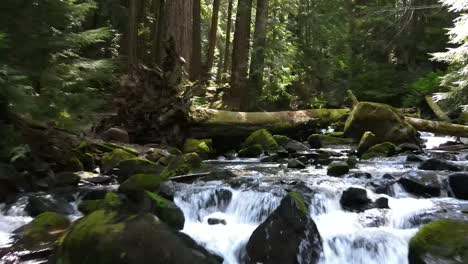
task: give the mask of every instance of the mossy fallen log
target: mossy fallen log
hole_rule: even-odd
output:
[[[309,129],[313,127],[325,127],[337,121],[344,121],[350,110],[348,109],[316,109],[297,111],[267,112],[236,112],[208,109],[194,109],[192,112],[192,118],[191,122],[192,128],[192,133],[196,136],[212,137],[215,136],[245,136],[258,129],[264,128],[273,133],[281,133],[285,134],[302,129]]]
[[[464,137],[468,138],[468,126],[466,126],[444,122],[434,121],[416,118],[409,117],[405,117],[408,123],[412,125],[416,129],[420,131],[430,132],[438,134],[454,136],[460,137]]]
[[[429,107],[435,115],[436,117],[442,121],[449,122],[450,120],[450,118],[445,114],[437,103],[433,100],[432,96],[426,96],[425,99],[426,102]]]

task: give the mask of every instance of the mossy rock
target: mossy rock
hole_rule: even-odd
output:
[[[360,102],[351,113],[346,122],[345,129],[345,136],[359,141],[366,131],[374,133],[377,138],[381,139],[382,142],[390,142],[396,144],[408,142],[415,142],[417,139],[417,131],[407,122],[402,114],[396,109],[388,105],[378,103],[366,102]]]
[[[99,210],[104,209],[104,200],[102,199],[98,199],[100,200],[83,200],[78,206],[78,210],[85,215],[87,215],[95,211]]]
[[[136,156],[124,150],[118,148],[113,150],[113,151],[109,153],[105,153],[102,157],[101,162],[101,170],[104,172],[108,171],[115,167],[119,165],[122,161],[131,159],[136,158]]]
[[[206,251],[195,246],[195,242],[189,238],[182,239],[179,234],[151,214],[120,214],[115,211],[98,210],[79,220],[71,227],[59,241],[53,256],[52,263],[63,264],[186,264],[213,264],[220,263]]]
[[[393,156],[396,152],[396,147],[393,143],[387,142],[383,142],[385,143],[378,144],[368,149],[365,153],[361,155],[361,159],[369,159],[377,157],[388,157]]]
[[[263,149],[267,151],[276,149],[278,146],[278,144],[272,135],[265,129],[261,129],[256,131],[249,135],[249,137],[243,142],[242,147],[242,148],[246,148],[255,145],[260,145]]]
[[[190,139],[186,139],[186,140],[183,147],[183,153],[197,153],[200,157],[207,158],[213,153],[212,144],[212,140],[208,139],[198,140],[199,139],[188,138]]]
[[[164,169],[164,167],[160,165],[145,159],[134,158],[127,160],[121,161],[117,167],[118,171],[115,173],[119,176],[118,181],[122,182],[129,177],[136,174],[152,174],[159,175]]]
[[[152,211],[159,219],[167,224],[171,227],[177,230],[183,229],[185,221],[184,215],[181,209],[171,201],[164,198],[152,192],[146,192],[152,202]]]
[[[319,148],[324,146],[341,145],[348,145],[353,143],[355,141],[352,139],[346,138],[335,136],[334,136],[327,134],[314,134],[310,136],[309,135],[308,141],[311,147],[314,148]]]
[[[107,143],[103,143],[102,146],[112,149],[112,151],[119,149],[124,151],[135,156],[138,156],[139,154],[140,153],[136,150],[130,147],[119,145],[111,143],[105,142]]]
[[[199,156],[195,153],[187,153],[187,154],[175,156],[171,159],[166,167],[161,174],[165,179],[176,176],[188,174],[202,167],[203,166],[203,162]]]
[[[359,155],[360,155],[365,152],[371,147],[381,142],[372,132],[368,131],[366,131],[360,140],[358,146],[357,151]]]
[[[335,161],[330,164],[327,170],[327,175],[333,176],[336,177],[344,175],[348,173],[350,169],[349,165],[345,162],[339,161]]]
[[[153,150],[152,153],[147,154],[146,157],[149,160],[153,162],[157,162],[162,158],[168,157],[172,155],[165,149],[157,148]]]
[[[14,231],[15,237],[23,243],[33,245],[34,243],[49,242],[58,238],[57,234],[53,235],[55,231],[63,230],[69,227],[70,221],[67,217],[57,213],[51,212],[46,212],[39,215],[30,223]]]
[[[120,197],[117,193],[112,192],[108,192],[110,193],[107,193],[104,199],[104,204],[106,208],[112,209],[116,209],[122,206],[122,201]]]
[[[83,164],[78,157],[74,156],[72,156],[66,163],[62,169],[62,171],[76,172],[83,171],[84,171],[84,167]]]
[[[49,177],[48,178],[49,186],[52,187],[57,187],[74,186],[78,185],[81,179],[79,175],[75,173],[71,172],[61,172]]]
[[[304,213],[304,215],[309,215],[309,211],[308,207],[307,207],[303,197],[300,193],[296,192],[289,192],[288,195],[295,201],[295,205],[300,211]]]
[[[262,155],[264,151],[261,145],[260,144],[256,144],[247,147],[240,150],[238,154],[238,157],[245,158],[256,158]]]
[[[425,225],[421,228],[415,236],[411,239],[409,249],[409,263],[413,264],[448,263],[452,264],[461,264],[468,263],[468,223],[446,219],[442,219]]]
[[[285,147],[286,145],[290,140],[291,139],[286,136],[282,135],[274,135],[273,137],[277,143],[281,146]]]
[[[130,177],[119,186],[119,192],[126,194],[132,194],[139,193],[143,191],[153,191],[157,190],[162,182],[167,179],[159,175],[151,174],[137,174]]]
[[[182,155],[183,153],[182,151],[175,147],[170,147],[166,150],[172,155],[176,155],[174,156]]]
[[[93,154],[89,153],[85,153],[85,154],[80,156],[80,160],[82,163],[85,171],[93,171],[96,167],[96,158]]]

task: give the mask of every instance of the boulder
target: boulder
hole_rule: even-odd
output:
[[[57,187],[74,186],[78,185],[81,179],[79,175],[75,173],[71,172],[62,172],[51,176],[49,176],[47,180],[49,184],[49,187]]]
[[[468,200],[468,173],[457,173],[449,176],[448,178],[449,186],[455,198],[461,199]]]
[[[371,147],[364,153],[361,156],[362,159],[369,159],[377,157],[388,157],[393,156],[396,152],[396,147],[393,143],[387,142],[383,142],[385,143],[378,144]]]
[[[183,153],[197,153],[200,157],[207,158],[214,152],[212,148],[212,140],[208,139],[198,140],[199,139],[188,138],[190,139],[186,139],[186,140],[183,147]]]
[[[431,158],[423,162],[419,167],[420,170],[429,170],[440,171],[444,170],[451,171],[462,171],[462,167],[458,165],[448,161],[435,158]]]
[[[107,141],[111,141],[125,143],[129,143],[129,136],[128,132],[122,129],[113,127],[104,132],[102,136],[103,140]]]
[[[162,166],[145,159],[133,158],[134,159],[124,160],[118,164],[116,173],[118,177],[119,182],[123,182],[129,177],[136,174],[160,174],[165,168]]]
[[[367,130],[361,138],[358,145],[357,151],[358,155],[362,155],[364,153],[371,147],[381,142],[372,132],[368,131]]]
[[[401,178],[397,181],[403,188],[407,192],[418,196],[425,197],[439,197],[441,193],[441,187],[436,174],[419,173],[418,175],[407,175]]]
[[[268,151],[275,150],[278,146],[278,144],[272,135],[265,129],[261,129],[256,131],[249,135],[249,136],[242,144],[242,148],[246,148],[250,146],[256,145],[260,145],[261,146],[263,150]]]
[[[189,237],[179,235],[164,223],[151,214],[120,214],[114,211],[98,210],[77,221],[58,242],[52,263],[73,264],[92,264],[96,263],[105,264],[210,264],[221,263],[219,259],[196,245]]]
[[[251,145],[240,150],[238,154],[238,157],[245,158],[256,158],[262,155],[263,153],[263,149],[261,145],[259,144],[253,144],[255,145]]]
[[[152,212],[162,221],[168,225],[176,230],[180,230],[183,229],[185,221],[184,215],[181,209],[171,201],[164,198],[152,192],[146,192],[151,201]]]
[[[166,168],[161,172],[161,176],[167,179],[168,178],[180,175],[184,175],[192,172],[202,167],[203,166],[203,162],[199,156],[195,153],[186,153],[188,154],[178,155],[173,157],[169,162]]]
[[[273,137],[281,147],[282,147],[290,153],[303,152],[309,152],[312,150],[304,144],[298,141],[289,138],[285,136],[274,135]]]
[[[318,263],[322,250],[322,241],[319,233],[314,221],[310,218],[308,209],[305,204],[302,197],[299,193],[291,192],[282,200],[279,206],[253,233],[248,242],[246,247],[247,255],[246,263],[265,263],[274,264],[297,263],[307,263],[311,264]]]
[[[51,195],[28,195],[28,200],[26,205],[25,210],[29,215],[33,216],[37,216],[45,212],[53,212],[66,215],[74,214],[74,209],[66,199],[62,197],[55,197]]]
[[[209,225],[217,225],[222,224],[220,225],[225,225],[227,224],[226,221],[227,220],[214,218],[209,218],[207,221]]]
[[[291,159],[289,160],[288,161],[288,168],[297,169],[305,169],[306,167],[306,165],[302,162],[297,159]]]
[[[105,153],[102,157],[101,162],[101,170],[102,172],[106,172],[117,166],[123,161],[132,159],[136,158],[136,156],[124,150],[118,148],[113,150],[113,151],[109,153]]]
[[[417,131],[406,121],[404,116],[396,109],[388,105],[378,103],[366,102],[359,102],[354,108],[346,122],[344,132],[346,137],[352,138],[357,141],[361,139],[365,132],[370,131],[383,142],[390,142],[396,144],[408,142],[416,142],[417,136]]]
[[[159,175],[151,174],[135,174],[122,183],[119,188],[119,192],[129,195],[139,194],[144,191],[155,191],[159,188],[160,184],[167,179]]]
[[[336,177],[344,175],[348,173],[350,168],[349,169],[349,165],[345,162],[337,161],[333,161],[329,166],[327,170],[327,175]]]
[[[423,226],[413,238],[411,239],[409,249],[409,264],[431,264],[435,263],[460,264],[468,263],[468,223],[464,222],[445,219],[432,222]]]
[[[343,209],[346,210],[351,211],[360,212],[364,211],[370,207],[372,203],[371,199],[369,199],[367,195],[367,191],[364,189],[351,187],[344,191],[343,191],[342,195],[340,199],[340,203]]]
[[[323,146],[320,137],[320,135],[316,134],[312,134],[314,135],[310,135],[307,140],[311,148],[316,149],[322,148]]]
[[[408,155],[406,159],[407,162],[421,162],[425,160],[421,157],[417,155],[411,154],[412,155]]]
[[[397,149],[398,149],[400,153],[410,152],[415,154],[419,154],[423,153],[421,147],[413,143],[403,143],[399,145],[398,144]]]
[[[150,149],[152,150],[148,153],[147,153],[145,157],[149,160],[153,162],[157,162],[162,158],[171,156],[171,155],[168,150],[164,149],[157,148],[153,149]]]

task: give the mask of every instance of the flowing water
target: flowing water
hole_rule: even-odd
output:
[[[253,232],[279,205],[282,198],[286,195],[285,186],[292,186],[298,182],[303,182],[312,192],[304,198],[310,202],[310,215],[316,223],[323,241],[323,251],[320,264],[407,264],[408,242],[422,224],[424,215],[435,212],[441,208],[454,208],[463,207],[468,208],[468,202],[446,197],[426,199],[418,199],[407,193],[398,185],[392,185],[390,195],[374,193],[369,186],[371,181],[381,178],[386,174],[396,174],[417,172],[416,164],[406,162],[406,157],[400,156],[391,158],[378,159],[361,163],[352,172],[366,172],[372,174],[372,179],[357,177],[330,177],[326,175],[326,167],[317,169],[311,166],[304,170],[288,170],[276,163],[260,163],[256,160],[221,161],[209,161],[213,167],[232,170],[241,175],[237,178],[246,179],[235,184],[229,184],[223,181],[199,182],[187,186],[174,197],[175,203],[183,210],[186,221],[183,231],[209,250],[223,257],[225,264],[239,264],[249,238]],[[342,192],[349,187],[365,188],[370,198],[374,200],[380,197],[388,197],[390,209],[372,209],[359,213],[344,211],[339,203]],[[33,219],[24,213],[24,208],[19,204],[3,210],[5,206],[0,204],[0,246],[9,244],[12,231]],[[435,137],[429,134],[422,134],[428,140],[427,147],[431,148],[452,138]],[[207,222],[214,219],[223,220],[225,224],[211,225]],[[346,148],[334,148],[333,151],[346,152]],[[71,219],[76,219],[77,215],[73,215]],[[466,160],[459,163],[468,164]]]

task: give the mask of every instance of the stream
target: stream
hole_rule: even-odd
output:
[[[307,188],[313,191],[305,197],[309,205],[310,215],[316,224],[323,241],[323,253],[320,260],[320,264],[341,264],[345,263],[360,264],[408,264],[408,242],[421,225],[440,215],[457,218],[467,217],[468,202],[451,198],[443,190],[440,197],[421,199],[409,194],[397,183],[392,184],[386,193],[377,193],[374,182],[390,177],[387,175],[417,174],[421,172],[417,169],[418,163],[406,161],[406,155],[389,158],[382,158],[361,162],[345,177],[328,177],[326,167],[309,166],[302,170],[287,169],[277,163],[262,163],[257,159],[243,159],[229,161],[221,159],[206,161],[211,168],[229,170],[238,175],[234,180],[202,182],[186,185],[175,194],[174,201],[183,211],[185,218],[184,232],[210,251],[223,257],[225,264],[233,264],[242,263],[245,246],[254,230],[278,207],[288,188]],[[349,187],[365,188],[369,198],[373,201],[381,197],[387,198],[389,209],[371,209],[358,213],[343,210],[340,204],[341,193]],[[0,204],[0,246],[9,244],[12,231],[32,220],[24,211],[19,202],[7,208]],[[427,153],[437,155],[445,154],[430,149],[453,138],[438,137],[424,132],[423,136],[427,141]],[[349,146],[337,147],[326,150],[341,153],[336,159],[345,159]],[[458,153],[456,163],[468,165],[467,153]],[[438,178],[443,186],[446,172],[441,172]],[[223,221],[221,224],[209,225],[212,220]],[[80,215],[77,211],[71,218],[75,219]],[[372,176],[362,177],[363,173],[368,173]],[[76,201],[72,205],[76,209]]]

